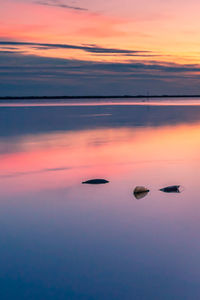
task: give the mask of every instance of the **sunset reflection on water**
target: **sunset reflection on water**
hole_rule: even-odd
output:
[[[77,185],[84,179],[103,177],[109,178],[114,183],[126,176],[134,182],[141,182],[150,183],[154,186],[163,183],[184,180],[183,175],[187,180],[187,184],[194,182],[188,178],[188,173],[195,169],[198,170],[200,163],[200,157],[199,153],[200,145],[200,123],[190,125],[162,126],[157,128],[149,127],[121,128],[110,128],[75,131],[54,132],[46,134],[29,135],[16,138],[4,139],[0,140],[1,191],[5,190],[5,194],[10,193],[16,193],[21,182],[23,182],[23,187],[20,188],[20,192],[27,192],[30,190],[59,187]],[[157,176],[156,182],[151,180],[152,176]],[[7,189],[12,184],[12,190]]]
[[[38,119],[38,111],[33,108],[23,112],[23,108],[15,108],[16,126],[11,128],[7,120],[12,117],[12,107],[1,112],[1,128],[7,128],[7,133],[0,132],[0,217],[1,223],[0,238],[3,245],[0,249],[0,277],[4,279],[3,297],[8,290],[11,296],[17,293],[22,296],[29,293],[40,295],[37,299],[63,299],[59,293],[71,299],[170,299],[172,294],[177,299],[195,299],[200,292],[199,285],[200,266],[199,259],[200,244],[199,239],[200,214],[199,189],[200,167],[200,119],[199,109],[194,107],[191,111],[177,107],[161,108],[159,117],[154,118],[154,112],[157,108],[152,109],[128,107],[102,108],[97,119],[97,108],[86,108],[82,115],[78,111],[60,108],[60,118],[55,129],[54,110],[43,108],[45,123],[41,117],[39,123],[34,123],[31,118],[23,119],[23,114],[29,114]],[[138,200],[133,196],[133,190],[139,184],[151,190],[145,197]],[[108,184],[98,186],[82,185],[81,182],[93,178],[103,178],[109,180]],[[182,186],[181,193],[167,194],[160,192],[160,188],[176,184]],[[18,280],[23,288],[19,290]],[[48,286],[52,288],[51,294]]]

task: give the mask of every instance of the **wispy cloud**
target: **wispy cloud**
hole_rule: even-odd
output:
[[[109,48],[102,47],[95,45],[80,45],[60,44],[39,43],[28,42],[12,41],[0,41],[0,46],[8,47],[11,46],[19,46],[17,47],[26,46],[47,49],[51,49],[55,48],[62,49],[67,49],[80,50],[91,53],[98,54],[115,54],[134,55],[148,55],[146,54],[152,55],[151,51],[130,50],[125,49]]]
[[[138,61],[131,60],[127,62],[100,62],[71,59],[44,57],[33,55],[27,55],[22,52],[10,51],[0,51],[0,73],[5,70],[24,72],[31,74],[44,75],[64,75],[74,76],[82,74],[83,75],[93,76],[96,74],[97,76],[104,75],[102,76],[118,75],[125,76],[123,75],[131,76],[135,75],[137,76],[144,75],[148,76],[152,75],[162,77],[175,75],[183,73],[188,75],[195,74],[199,77],[200,75],[200,64],[184,64],[170,63],[155,61],[144,62],[143,60],[136,60]]]
[[[80,76],[97,78],[102,77],[109,77],[113,78],[115,77],[144,78],[156,77],[160,79],[165,78],[172,78],[172,76],[179,77],[183,76],[186,77],[194,77],[199,78],[200,69],[200,65],[194,64],[193,65],[170,63],[164,63],[156,61],[146,62],[141,61],[117,62],[102,62],[86,61],[71,59],[67,59],[44,57],[33,55],[25,55],[19,52],[6,51],[0,52],[0,75],[8,76],[19,75],[32,77],[36,76],[39,78],[45,78],[45,76],[61,78],[69,77],[73,78],[77,78],[77,82],[82,77]]]
[[[75,6],[67,4],[64,2],[60,0],[38,0],[33,2],[40,5],[49,6],[58,7],[62,8],[75,10],[80,11],[88,11],[88,9],[86,8],[81,7],[77,6]]]
[[[156,61],[145,62],[141,60],[125,62],[99,62],[71,59],[44,57],[33,55],[26,55],[22,53],[8,51],[2,53],[0,50],[0,95],[10,96],[23,95],[87,95],[140,94],[144,94],[149,90],[153,94],[168,93],[177,94],[189,94],[200,93],[199,83],[200,81],[200,65],[196,64],[185,64],[167,63]]]

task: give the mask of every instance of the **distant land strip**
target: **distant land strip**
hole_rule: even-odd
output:
[[[65,99],[70,99],[74,100],[79,99],[119,99],[123,98],[128,99],[140,99],[163,98],[200,98],[200,95],[123,95],[103,96],[97,96],[93,95],[95,96],[0,96],[0,100],[47,100],[60,99],[58,100]]]

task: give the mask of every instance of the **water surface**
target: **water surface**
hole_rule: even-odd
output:
[[[98,300],[145,299],[198,299],[200,291],[200,243],[199,239],[200,221],[199,183],[200,173],[200,106],[189,103],[185,105],[149,105],[145,103],[141,105],[97,105],[93,104],[85,106],[49,105],[43,106],[5,105],[0,108],[0,247],[0,299],[35,299],[39,300],[90,299]],[[133,190],[138,185],[143,185],[151,190],[145,198],[138,200],[133,196]],[[179,194],[166,194],[159,191],[163,187],[180,183],[183,191]],[[82,185],[81,182],[93,178],[106,178],[110,183],[98,186]]]

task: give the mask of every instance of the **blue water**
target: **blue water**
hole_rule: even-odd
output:
[[[199,184],[200,172],[200,106],[196,105],[144,105],[128,105],[48,106],[25,106],[7,105],[0,107],[0,276],[0,299],[75,300],[129,300],[134,299],[145,300],[198,299],[200,292],[200,244],[199,240],[200,218]],[[144,185],[150,189],[150,193],[141,200],[134,199],[133,190],[138,185]],[[159,191],[161,187],[180,183],[183,191],[179,194],[166,194]],[[99,186],[82,185],[81,181],[93,178],[107,178],[111,183]]]

